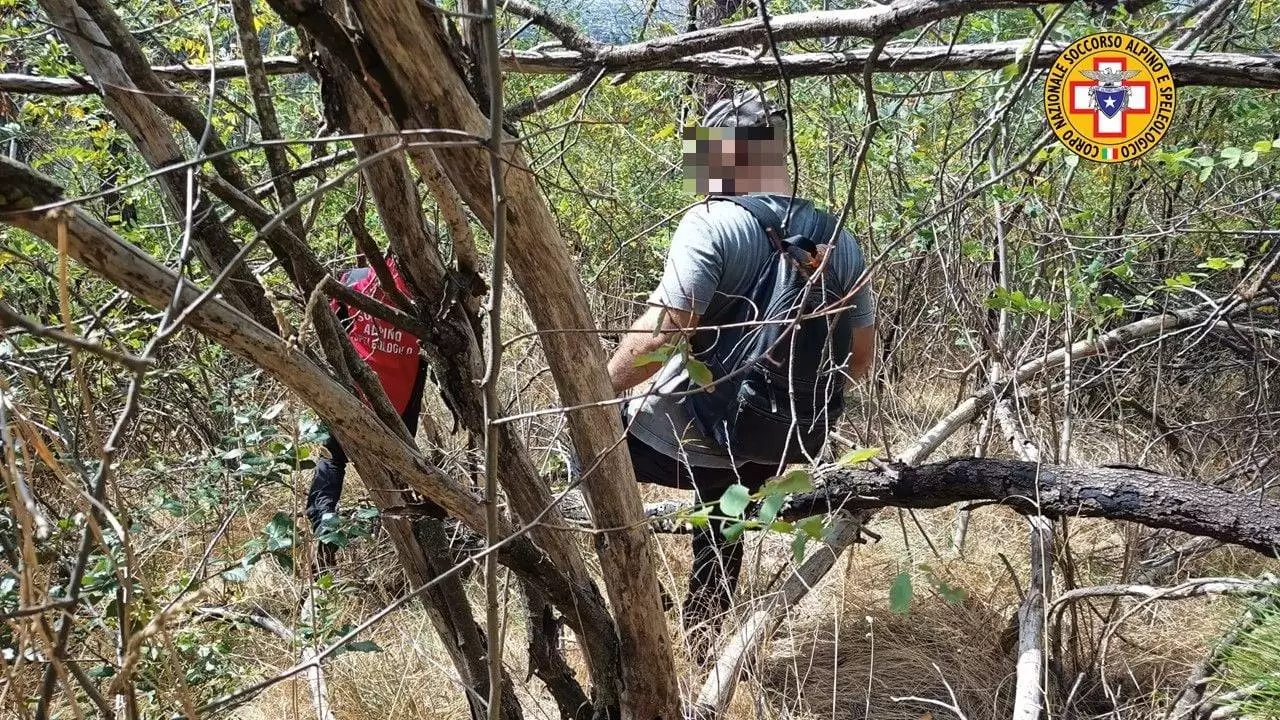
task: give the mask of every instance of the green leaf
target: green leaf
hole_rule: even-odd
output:
[[[881,449],[877,447],[872,448],[854,449],[844,455],[839,459],[837,464],[844,466],[852,465],[867,461],[876,457],[881,453]]]
[[[1240,269],[1244,267],[1244,258],[1233,258],[1211,257],[1198,265],[1197,267],[1220,271],[1230,269]]]
[[[695,528],[705,528],[709,527],[710,521],[710,514],[712,510],[711,506],[705,506],[693,511],[688,514],[685,519],[689,524]]]
[[[805,552],[810,536],[803,532],[797,532],[792,541],[791,546],[794,562],[798,565],[803,562]]]
[[[1096,297],[1096,303],[1098,308],[1107,312],[1118,313],[1122,312],[1125,306],[1124,302],[1116,296],[1109,294],[1104,294]]]
[[[287,549],[293,547],[295,530],[293,519],[289,514],[282,512],[277,512],[263,530],[267,538],[266,550],[274,552]]]
[[[907,571],[903,571],[896,576],[890,588],[890,608],[893,613],[900,614],[905,614],[908,610],[913,597],[913,590],[911,574]]]
[[[1250,167],[1254,165],[1259,158],[1259,152],[1251,150],[1243,154],[1241,161],[1241,165],[1244,167]]]
[[[723,534],[726,539],[731,542],[736,541],[744,531],[750,528],[756,527],[758,524],[753,521],[738,521],[724,528]]]
[[[981,261],[986,260],[989,253],[986,248],[981,242],[974,240],[966,240],[962,242],[961,251],[968,259]]]
[[[654,363],[666,363],[670,358],[674,349],[671,345],[665,345],[657,350],[636,356],[633,362],[633,367],[642,367]]]
[[[799,468],[789,471],[781,476],[770,479],[761,490],[761,495],[767,497],[778,495],[784,496],[790,494],[809,491],[814,487],[811,473],[805,469]]]
[[[1264,154],[1271,152],[1273,148],[1273,144],[1271,140],[1262,140],[1254,143],[1252,150],[1257,153]]]
[[[345,650],[353,652],[381,652],[383,649],[372,640],[365,640],[349,643],[343,647]]]
[[[714,378],[710,370],[704,362],[690,356],[686,356],[686,373],[692,381],[700,386],[705,387],[714,383]]]
[[[741,484],[736,484],[729,487],[722,496],[719,502],[719,506],[722,513],[731,517],[741,517],[750,502],[750,492],[747,487]]]
[[[953,586],[939,580],[935,585],[935,587],[940,596],[949,604],[956,605],[962,603],[967,596],[966,591],[961,588]]]
[[[1226,162],[1227,168],[1234,168],[1241,162],[1242,150],[1237,147],[1228,147],[1222,149],[1219,154]]]
[[[768,524],[773,522],[786,500],[786,495],[780,494],[775,494],[767,497],[762,504],[759,516],[761,521]]]
[[[812,516],[803,520],[798,523],[798,528],[809,537],[816,540],[821,540],[824,536],[826,528],[822,516]]]
[[[1196,283],[1195,279],[1189,274],[1185,272],[1164,280],[1164,284],[1166,288],[1175,289],[1190,288],[1195,287]]]

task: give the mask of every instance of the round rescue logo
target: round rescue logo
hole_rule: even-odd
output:
[[[1107,32],[1087,36],[1072,43],[1058,55],[1045,82],[1044,101],[1047,119],[1054,133],[1067,148],[1084,158],[1106,163],[1132,161],[1156,146],[1170,126],[1176,103],[1176,93],[1169,67],[1155,48],[1138,38],[1122,33]]]

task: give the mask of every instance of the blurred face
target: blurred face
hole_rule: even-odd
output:
[[[684,130],[684,169],[686,187],[698,194],[739,194],[752,191],[759,180],[779,166],[785,167],[786,149],[786,127],[779,125],[744,128],[724,127],[689,127]]]

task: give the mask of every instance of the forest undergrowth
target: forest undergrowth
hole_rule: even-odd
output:
[[[969,719],[1006,717],[1011,709],[1016,645],[1016,614],[1028,567],[1023,518],[996,506],[973,510],[962,552],[956,547],[957,509],[882,511],[870,528],[881,538],[852,548],[834,572],[794,611],[748,666],[754,682],[736,697],[727,716],[735,719],[864,717],[903,720],[946,716],[919,699],[953,701]],[[372,518],[369,500],[354,471],[344,494],[344,524],[351,537],[330,577],[316,579],[310,566],[311,549],[301,513],[310,471],[285,473],[238,514],[218,542],[233,555],[256,540],[279,512],[292,515],[299,531],[292,570],[277,561],[255,563],[241,581],[210,588],[204,602],[305,627],[300,612],[310,596],[323,634],[354,623],[387,605],[405,590],[391,546]],[[1246,603],[1234,598],[1207,597],[1152,605],[1116,623],[1125,602],[1082,603],[1084,632],[1060,637],[1079,685],[1057,690],[1097,695],[1098,710],[1116,703],[1124,718],[1161,718],[1209,644],[1235,626]],[[370,634],[364,649],[326,664],[326,683],[339,720],[418,716],[466,718],[468,710],[424,609],[410,605]],[[219,629],[212,619],[188,633],[197,640],[188,674],[200,683],[216,674],[221,684],[280,673],[296,662],[300,644],[243,621]],[[1106,584],[1136,571],[1141,550],[1151,544],[1148,530],[1104,520],[1064,520],[1076,586]],[[933,373],[905,375],[883,391],[884,437],[907,443],[954,402],[951,389]],[[1082,425],[1074,435],[1072,453],[1082,464],[1143,455],[1147,467],[1164,468],[1168,451],[1149,451],[1150,430],[1137,423]],[[790,538],[761,533],[751,537],[735,614],[739,617],[790,565]],[[512,594],[507,619],[507,661],[532,717],[556,718],[555,705],[525,665],[526,620]],[[272,687],[233,716],[250,720],[309,718],[314,712],[303,676]],[[1246,576],[1266,571],[1270,564],[1247,552],[1225,546],[1179,564],[1167,577]],[[178,540],[157,555],[153,567],[170,569],[152,580],[159,585],[176,582],[201,560],[203,531],[177,519],[170,528]],[[308,413],[288,404],[277,411],[279,392],[269,384],[247,384],[238,408],[265,408],[277,428],[312,427]],[[690,557],[687,535],[660,535],[662,583],[674,598],[683,594]],[[905,571],[913,576],[913,595],[906,607],[895,606],[893,583]],[[680,673],[691,693],[700,675],[677,643]],[[689,500],[688,494],[646,485],[645,501]],[[566,630],[566,655],[580,670],[584,668],[576,639]],[[857,435],[858,412],[872,412],[855,401],[843,432]],[[548,473],[563,471],[561,455],[544,452]],[[477,608],[484,596],[476,574],[467,587]],[[962,437],[941,448],[943,454],[965,454]],[[1116,636],[1104,652],[1095,639],[1107,629]],[[465,453],[457,449],[453,459],[465,468]],[[182,491],[181,474],[174,474],[172,489]],[[562,450],[555,437],[546,437],[547,447]],[[242,411],[231,422],[249,420]]]
[[[1276,0],[1075,2],[918,0],[642,3],[610,13],[607,39],[566,3],[480,0],[231,0],[129,4],[104,0],[0,0],[0,718],[343,720],[673,717],[688,710],[740,720],[1163,719],[1182,703],[1182,719],[1278,717],[1280,504],[1280,12]],[[685,595],[695,508],[645,518],[629,483],[606,360],[661,278],[674,227],[697,199],[684,181],[682,133],[735,86],[758,88],[788,108],[788,166],[795,192],[838,215],[861,249],[875,297],[875,364],[850,390],[826,456],[772,488],[770,517],[735,513],[749,553],[726,637],[763,611],[741,682],[719,682],[693,661],[678,614],[660,601]],[[1126,163],[1093,162],[1055,141],[1045,110],[1046,78],[1061,47],[1102,32],[1131,34],[1160,49],[1176,89],[1176,113],[1156,146]],[[433,367],[414,444],[332,310],[357,255],[394,257],[410,288],[373,309],[419,340]],[[340,548],[333,569],[317,574],[305,495],[330,427],[354,460],[339,512],[316,532]],[[822,560],[858,533],[832,500],[882,508],[826,575]],[[805,567],[821,579],[790,608],[784,600]],[[928,470],[973,484],[912,491]],[[645,485],[643,503],[690,502],[689,495]],[[489,664],[488,644],[501,637],[501,664]],[[674,335],[661,359],[687,355]],[[449,510],[438,523],[424,499]]]

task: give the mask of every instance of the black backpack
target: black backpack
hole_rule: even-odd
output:
[[[776,250],[759,270],[754,287],[714,323],[722,327],[696,330],[689,341],[692,354],[710,369],[714,383],[701,389],[690,382],[685,404],[693,420],[706,435],[731,451],[735,458],[760,462],[806,462],[820,454],[828,435],[828,428],[844,410],[845,363],[852,333],[850,312],[828,312],[846,298],[829,267],[818,277],[814,276],[830,246],[838,223],[827,212],[809,212],[787,232],[777,213],[761,199],[748,196],[719,196],[710,200],[731,201],[753,214]],[[797,318],[817,312],[817,316],[796,323]]]

